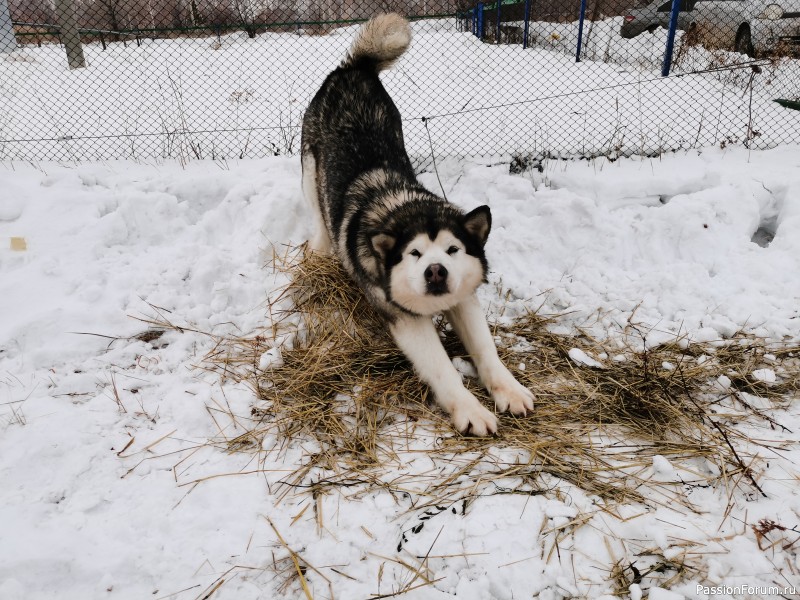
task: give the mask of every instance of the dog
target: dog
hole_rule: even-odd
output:
[[[481,205],[468,213],[425,189],[417,180],[404,144],[400,114],[381,82],[378,73],[391,67],[411,44],[409,21],[397,14],[381,14],[364,23],[342,64],[328,75],[304,114],[301,139],[302,190],[311,207],[316,231],[308,244],[312,251],[335,254],[371,304],[383,317],[398,347],[410,361],[419,377],[430,387],[439,405],[448,413],[456,430],[480,436],[497,433],[498,419],[467,390],[443,346],[431,317],[443,313],[473,359],[481,381],[490,393],[498,410],[522,415],[533,409],[534,395],[516,380],[499,358],[487,321],[476,297],[476,289],[487,280],[488,267],[484,249],[491,227],[490,207]]]

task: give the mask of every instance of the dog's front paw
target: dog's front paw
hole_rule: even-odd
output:
[[[471,402],[455,407],[451,414],[451,419],[454,426],[461,434],[469,434],[481,437],[496,433],[498,428],[498,424],[496,416],[482,405],[473,397]]]
[[[497,408],[501,412],[508,411],[516,415],[524,415],[528,412],[533,410],[535,397],[533,393],[521,384],[509,373],[508,377],[503,378],[502,382],[492,385],[491,394]]]

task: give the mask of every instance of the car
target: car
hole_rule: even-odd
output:
[[[693,20],[704,42],[712,46],[730,49],[752,57],[767,54],[783,45],[796,45],[800,40],[800,0],[699,0],[695,3]]]
[[[659,0],[651,3],[639,2],[635,8],[625,13],[620,33],[623,38],[629,39],[646,32],[652,33],[661,27],[668,28],[670,17],[672,1]],[[681,0],[678,18],[678,29],[687,30],[691,24],[692,20],[692,10],[696,0]]]
[[[795,46],[800,43],[800,0],[680,0],[677,28],[688,31],[695,30],[699,40],[707,47],[729,49],[752,57],[767,54],[784,46]],[[620,35],[625,38],[632,38],[646,31],[652,32],[661,27],[668,27],[672,0],[655,2],[635,8],[624,15]]]

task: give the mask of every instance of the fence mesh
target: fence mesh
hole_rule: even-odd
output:
[[[354,0],[275,2],[268,0],[54,0],[0,0],[0,160],[222,159],[298,153],[302,113],[326,74],[340,62],[360,22],[378,11],[397,11],[412,17],[414,38],[410,51],[383,78],[403,117],[408,151],[419,165],[434,156],[504,156],[523,168],[545,157],[648,155],[676,149],[737,143],[759,148],[800,141],[800,61],[795,56],[800,33],[800,0],[735,1],[675,0],[656,2],[629,0],[456,2],[448,0],[361,2]],[[674,13],[674,38],[669,27]]]

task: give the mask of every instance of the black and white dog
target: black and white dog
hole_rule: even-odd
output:
[[[317,231],[310,244],[313,251],[335,253],[374,307],[384,316],[395,341],[414,366],[419,376],[431,387],[439,404],[448,412],[457,430],[483,436],[497,431],[497,419],[463,385],[461,377],[446,354],[431,317],[443,312],[476,364],[480,378],[492,396],[498,410],[521,414],[533,409],[534,395],[517,381],[500,360],[484,314],[474,292],[486,280],[487,266],[484,249],[492,222],[489,206],[481,206],[467,213],[423,188],[417,181],[404,146],[400,114],[379,79],[379,72],[390,67],[410,45],[411,33],[408,22],[398,14],[378,15],[362,26],[347,58],[326,79],[305,113],[302,132],[303,193],[311,204]]]

